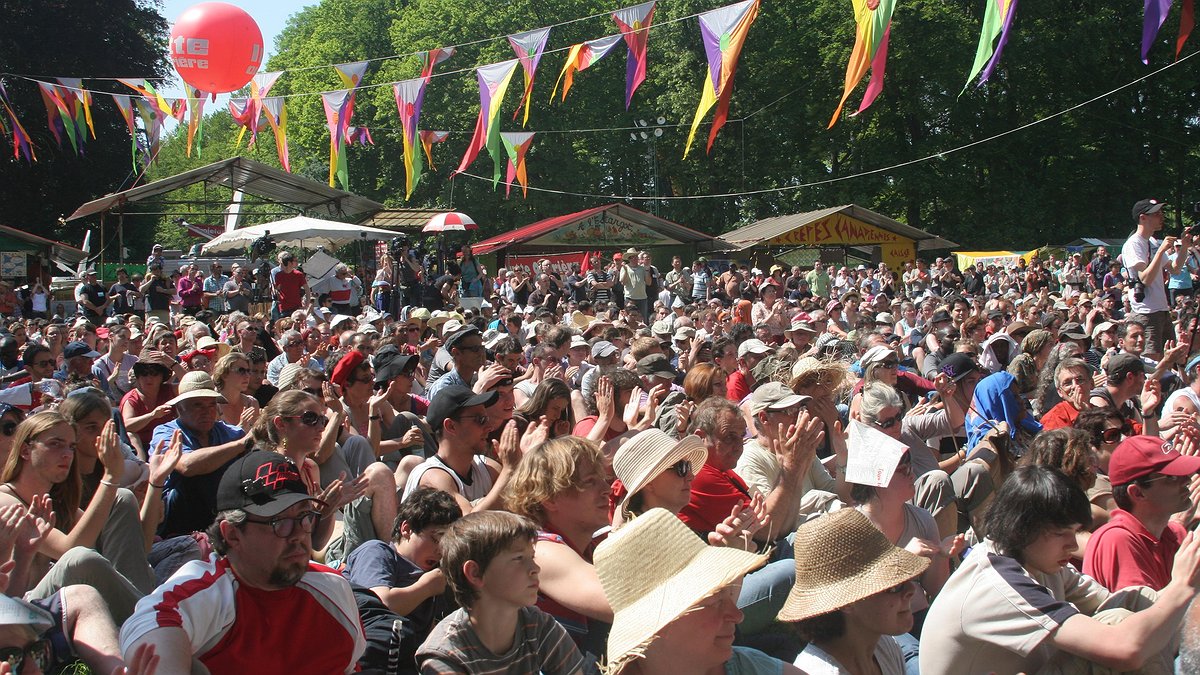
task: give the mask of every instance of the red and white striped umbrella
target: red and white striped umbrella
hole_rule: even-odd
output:
[[[474,220],[467,215],[459,212],[446,212],[432,216],[421,232],[426,233],[439,233],[455,231],[466,231],[479,229]]]

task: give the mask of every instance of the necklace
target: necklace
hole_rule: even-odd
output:
[[[28,509],[30,508],[30,504],[26,500],[22,498],[16,490],[15,486],[11,483],[4,483],[3,487],[7,488],[10,493],[23,505]]]

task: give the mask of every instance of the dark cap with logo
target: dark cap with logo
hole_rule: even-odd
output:
[[[264,451],[254,451],[236,460],[225,471],[218,486],[216,506],[218,511],[239,510],[261,517],[273,517],[299,502],[310,501],[323,505],[321,501],[310,495],[296,465],[284,456],[274,452]]]
[[[1162,201],[1154,199],[1143,199],[1136,202],[1132,209],[1133,220],[1137,221],[1141,215],[1156,213],[1160,211],[1166,205]]]

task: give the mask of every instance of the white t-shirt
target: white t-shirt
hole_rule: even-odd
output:
[[[1148,265],[1155,253],[1162,244],[1162,240],[1144,238],[1135,231],[1125,242],[1122,248],[1121,259],[1130,276],[1130,287],[1126,292],[1133,313],[1146,314],[1168,310],[1169,306],[1166,293],[1165,282],[1163,278],[1154,279],[1145,285],[1145,296],[1142,303],[1134,300],[1135,266],[1142,264]]]
[[[793,664],[809,675],[852,675],[846,670],[832,656],[814,644],[809,644],[796,658]],[[902,652],[892,636],[884,635],[877,641],[873,656],[883,675],[904,675],[905,670]]]

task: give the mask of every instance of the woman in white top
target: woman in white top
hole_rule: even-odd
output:
[[[916,587],[912,582],[929,567],[931,561],[894,546],[859,510],[843,509],[808,522],[798,528],[795,536],[796,582],[779,616],[780,621],[794,623],[794,631],[809,644],[793,663],[810,675],[845,675],[864,673],[903,675],[905,670],[900,648],[892,637],[911,630],[913,623],[911,603]]]

